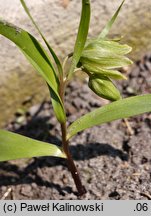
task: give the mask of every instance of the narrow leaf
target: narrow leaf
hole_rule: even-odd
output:
[[[75,44],[74,51],[71,64],[70,70],[68,76],[69,79],[71,77],[73,72],[76,67],[82,53],[83,49],[84,48],[88,33],[89,28],[90,16],[90,1],[88,0],[82,0],[82,10],[80,22],[79,26],[78,33]]]
[[[66,158],[65,154],[62,151],[59,147],[53,144],[51,144],[36,140],[17,134],[8,131],[2,130],[0,130],[0,161],[5,161],[23,158],[37,157],[42,156],[53,156],[57,157]]]
[[[64,106],[63,109],[61,105],[60,107],[60,101],[59,101],[57,96],[54,91],[53,91],[49,85],[48,86],[52,102],[53,107],[56,117],[60,123],[64,123],[66,120],[66,115],[64,110]]]
[[[131,97],[114,102],[111,103],[95,110],[81,117],[71,124],[68,129],[67,139],[69,139],[76,134],[81,131],[88,128],[105,123],[113,121],[118,119],[130,117],[141,114],[146,112],[150,112],[151,110],[151,94],[148,94],[144,95]]]
[[[34,20],[30,13],[28,8],[24,0],[20,0],[21,3],[25,11],[35,27],[41,36],[45,43],[48,49],[53,57],[58,69],[59,74],[55,74],[58,76],[58,75],[63,76],[63,71],[62,66],[59,59],[52,48],[49,44],[44,36],[41,31],[39,27],[35,21]],[[65,115],[63,111],[62,113],[62,108],[59,104],[58,98],[57,97],[55,93],[55,92],[52,91],[51,88],[49,88],[51,96],[53,106],[55,114],[59,122],[64,122],[65,120]],[[59,80],[58,81],[59,83]]]
[[[0,20],[0,34],[1,34],[16,44],[20,49],[29,61],[40,74],[43,77],[50,87],[55,97],[54,99],[56,100],[60,110],[62,118],[57,121],[64,122],[65,120],[65,113],[63,105],[58,93],[58,90],[59,82],[56,76],[55,71],[49,57],[47,53],[38,41],[30,34],[24,30],[13,25],[5,21]],[[57,114],[58,110],[54,109],[56,116]]]
[[[98,38],[105,38],[109,32],[118,15],[125,1],[126,0],[123,0],[121,4],[111,19],[110,21],[109,19],[109,21],[102,31],[101,32]]]
[[[61,74],[63,73],[62,68],[62,66],[59,60],[59,59],[52,48],[51,47],[42,33],[36,22],[34,20],[29,11],[29,9],[28,9],[26,4],[24,0],[20,0],[21,3],[25,11],[35,27],[41,36],[49,50],[53,57],[58,68],[59,73]]]

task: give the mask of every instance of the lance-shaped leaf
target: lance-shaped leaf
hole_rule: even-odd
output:
[[[65,154],[62,151],[58,146],[40,141],[29,138],[18,134],[3,130],[0,130],[0,161],[5,161],[23,158],[37,157],[42,156],[53,156],[57,157],[66,158]]]
[[[53,57],[58,68],[59,73],[62,75],[63,72],[62,67],[62,66],[59,59],[52,48],[51,47],[42,33],[36,22],[34,20],[30,13],[28,8],[24,0],[20,0],[21,3],[25,11],[35,27],[41,36],[49,50]]]
[[[74,48],[73,57],[72,56],[71,66],[69,71],[68,78],[70,78],[76,67],[78,63],[84,47],[87,37],[89,28],[90,16],[90,0],[82,0],[82,10],[80,22],[77,36]]]
[[[54,91],[53,92],[51,88],[48,84],[48,88],[50,93],[51,98],[54,111],[58,121],[61,123],[64,123],[66,120],[66,115],[64,109],[64,107],[60,106],[60,101],[59,101],[57,96]]]
[[[59,82],[56,76],[55,71],[48,55],[44,48],[41,45],[33,36],[24,30],[13,25],[5,21],[1,20],[0,21],[0,34],[4,36],[16,44],[20,49],[29,61],[45,80],[48,84],[49,85],[54,96],[55,104],[57,104],[57,106],[55,106],[59,109],[54,109],[56,115],[58,119],[58,121],[63,122],[65,121],[65,114],[63,105],[58,93],[58,88]],[[57,111],[59,110],[60,112]]]
[[[110,21],[109,19],[109,21],[102,31],[101,32],[98,38],[105,38],[109,32],[118,15],[125,1],[126,0],[123,0],[121,4],[111,19]]]
[[[146,112],[150,112],[151,110],[151,94],[148,94],[144,95],[131,97],[114,102],[111,103],[95,110],[81,117],[71,124],[68,129],[67,139],[71,138],[73,136],[79,132],[83,130],[94,126],[113,121],[118,119],[125,118],[141,114]]]

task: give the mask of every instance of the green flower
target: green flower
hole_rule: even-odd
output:
[[[117,42],[109,40],[101,39],[93,39],[88,41],[80,59],[80,63],[82,64],[83,68],[83,70],[85,70],[93,74],[101,74],[109,77],[113,79],[123,79],[127,78],[116,69],[127,66],[133,63],[132,62],[129,58],[128,58],[123,55],[130,53],[128,52],[130,52],[132,48],[131,47],[127,45],[123,45]]]
[[[89,86],[95,93],[104,98],[111,100],[117,100],[120,98],[119,96],[119,92],[117,93],[118,90],[115,91],[115,86],[110,79],[127,79],[122,73],[118,71],[119,68],[127,66],[133,63],[132,62],[129,58],[128,59],[125,55],[129,53],[132,49],[131,47],[125,44],[121,44],[118,42],[113,40],[101,39],[94,39],[88,40],[80,58],[80,65],[82,68],[82,70],[86,72],[90,77]],[[90,83],[96,79],[96,78],[93,77],[97,77],[97,81],[99,84],[96,91],[94,87],[93,88],[94,84],[90,86]],[[106,95],[110,95],[109,90],[109,88],[112,88],[110,92],[114,91],[115,95],[118,95],[112,98],[112,96],[106,96]],[[102,87],[104,92],[108,91],[107,92],[107,94],[97,93],[102,92]],[[103,79],[103,83],[101,86],[102,78]],[[99,85],[100,87],[100,91],[99,90]],[[99,81],[100,78],[100,83]]]

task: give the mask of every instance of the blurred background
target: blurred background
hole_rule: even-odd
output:
[[[0,35],[0,38],[0,103],[0,126],[4,126],[10,116],[23,104],[33,104],[42,100],[43,98],[48,96],[48,92],[45,83],[33,69],[22,54],[16,47],[15,45]],[[39,25],[44,34],[61,59],[73,50],[73,48],[80,16],[81,0],[26,0],[28,6],[33,16]],[[138,60],[145,54],[149,52],[151,48],[151,21],[151,0],[146,1],[140,0],[126,0],[118,18],[111,32],[111,37],[122,35],[123,37],[123,42],[126,42],[134,48],[130,55],[134,60]],[[35,36],[41,41],[40,37],[25,13],[21,5],[19,0],[0,0],[0,17],[27,30]],[[89,35],[92,36],[96,36],[100,31],[116,10],[121,2],[120,0],[106,0],[102,1],[96,0],[91,0],[92,5],[91,24]]]

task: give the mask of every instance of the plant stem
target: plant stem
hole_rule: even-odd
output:
[[[66,139],[66,124],[62,123],[64,124],[61,124],[62,137],[63,149],[67,157],[67,159],[68,167],[71,173],[77,189],[78,191],[78,195],[81,196],[85,194],[86,193],[86,189],[85,188],[82,184],[78,171],[75,165],[71,154],[70,153],[69,148],[69,144],[67,140]]]
[[[85,188],[82,184],[80,177],[80,176],[77,169],[75,165],[71,154],[69,148],[69,143],[66,139],[66,134],[67,134],[66,130],[67,132],[66,122],[61,124],[62,140],[62,145],[65,155],[66,153],[67,159],[68,168],[71,173],[77,189],[78,191],[78,195],[81,196],[86,193],[86,189]],[[66,84],[67,84],[65,80],[64,82],[64,77],[62,77],[62,79],[60,83],[60,89],[59,93],[62,100],[63,106],[64,104],[64,96]]]

